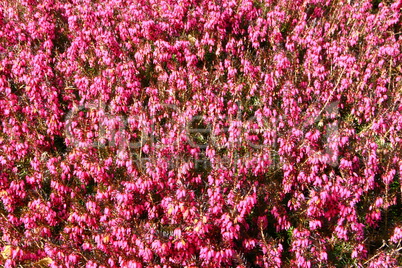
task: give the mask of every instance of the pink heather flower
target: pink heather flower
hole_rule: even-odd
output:
[[[236,266],[281,267],[283,256],[289,256],[289,265],[297,267],[340,266],[336,259],[327,257],[327,249],[333,248],[333,238],[341,239],[357,266],[366,258],[368,267],[393,267],[397,265],[392,247],[371,250],[375,255],[367,256],[366,248],[372,238],[364,231],[380,224],[383,217],[381,210],[397,204],[398,187],[394,187],[402,166],[400,147],[402,125],[398,84],[402,79],[399,63],[402,59],[399,28],[402,4],[398,1],[376,3],[352,1],[340,5],[337,1],[297,1],[292,4],[281,1],[156,1],[152,3],[136,1],[123,5],[121,1],[79,1],[74,4],[57,1],[6,1],[2,3],[0,40],[0,195],[5,217],[1,225],[2,244],[11,246],[15,258],[2,261],[5,267],[32,266],[42,258],[54,260],[49,266],[123,267]],[[189,134],[187,124],[197,115],[203,118],[197,127],[211,130],[201,135]],[[401,241],[401,227],[388,215],[389,226],[396,226],[389,242],[395,245]],[[286,253],[278,241],[290,238],[291,248]],[[276,227],[277,235],[267,235],[270,227]],[[194,145],[201,137],[207,148]],[[290,237],[284,236],[282,230],[292,231]],[[333,103],[337,104],[334,111],[328,109]]]
[[[390,238],[390,241],[396,244],[400,242],[402,239],[402,228],[400,227],[396,227],[394,230],[393,234]]]

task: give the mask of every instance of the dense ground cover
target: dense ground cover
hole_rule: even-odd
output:
[[[349,266],[394,267],[402,264],[402,150],[402,106],[401,1],[312,0],[284,1],[267,0],[157,1],[5,0],[0,4],[0,266],[9,267],[341,267]]]

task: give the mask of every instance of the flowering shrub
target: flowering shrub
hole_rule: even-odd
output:
[[[310,0],[288,1],[265,0],[173,1],[8,0],[1,2],[0,15],[0,264],[9,267],[329,267],[359,266],[386,267],[401,265],[402,237],[402,106],[401,1]]]

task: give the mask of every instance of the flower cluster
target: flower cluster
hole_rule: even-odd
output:
[[[354,266],[387,267],[401,265],[402,227],[402,20],[401,1],[306,0],[288,1],[264,0],[168,0],[154,1],[115,0],[105,1],[75,0],[5,0],[0,5],[0,264],[6,267],[257,267],[329,267]]]

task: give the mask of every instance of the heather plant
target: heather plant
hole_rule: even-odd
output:
[[[4,0],[0,5],[0,265],[7,267],[368,267],[396,267],[402,265],[402,104],[401,1],[310,0],[290,1],[264,0],[176,1]]]

